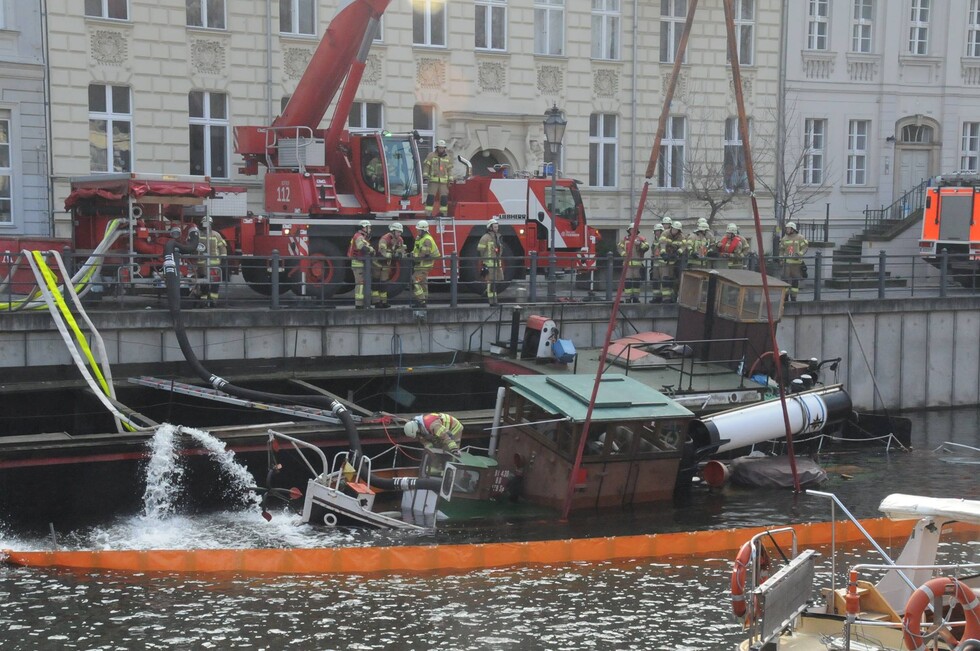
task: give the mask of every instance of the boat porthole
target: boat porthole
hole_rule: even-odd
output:
[[[739,398],[738,394],[733,392],[734,393],[731,393],[729,397],[729,401],[730,403],[734,403],[738,402]]]
[[[338,520],[336,514],[332,513],[326,513],[323,518],[324,524],[331,527],[336,525]]]

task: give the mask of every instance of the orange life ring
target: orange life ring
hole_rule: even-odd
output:
[[[980,637],[980,600],[970,587],[955,578],[945,577],[938,577],[928,581],[914,592],[906,603],[903,621],[904,641],[906,648],[915,651],[925,650],[928,640],[921,633],[922,615],[937,596],[947,594],[947,590],[952,587],[952,599],[963,607],[966,623],[962,636],[954,642],[958,647],[960,640],[968,640]]]
[[[745,600],[745,589],[749,566],[752,554],[752,542],[748,541],[742,545],[736,557],[731,574],[731,589],[732,609],[735,616],[740,619],[745,618],[747,611]],[[760,584],[768,578],[771,568],[771,560],[764,546],[760,545],[758,559],[758,578]]]

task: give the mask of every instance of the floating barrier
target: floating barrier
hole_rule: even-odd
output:
[[[512,566],[652,558],[683,555],[734,554],[745,541],[770,527],[745,528],[627,536],[517,542],[410,546],[267,549],[48,551],[2,551],[2,561],[21,566],[136,572],[274,574],[341,574],[412,573],[465,571]],[[801,546],[829,544],[836,529],[836,542],[853,542],[863,538],[857,528],[848,522],[803,524],[794,526]],[[861,521],[863,527],[878,540],[900,537],[903,542],[916,522],[875,518]]]

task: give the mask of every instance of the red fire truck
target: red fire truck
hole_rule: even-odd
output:
[[[594,259],[594,246],[576,181],[560,177],[552,197],[552,181],[542,175],[509,177],[507,168],[499,168],[487,176],[468,176],[450,184],[448,215],[426,218],[418,133],[350,132],[345,127],[377,25],[391,0],[353,0],[332,21],[282,114],[269,126],[239,126],[234,129],[236,152],[244,158],[240,173],[256,176],[264,168],[264,215],[249,214],[243,188],[223,188],[205,177],[129,175],[100,175],[74,180],[66,206],[72,213],[74,232],[72,245],[77,253],[96,250],[111,219],[122,218],[121,234],[114,238],[110,251],[125,255],[109,262],[109,273],[125,286],[158,285],[164,244],[169,237],[182,237],[208,213],[238,262],[231,265],[256,292],[270,293],[275,272],[279,290],[328,297],[352,287],[353,278],[345,252],[360,220],[371,220],[379,237],[393,221],[403,222],[409,246],[413,243],[415,221],[425,217],[442,254],[429,279],[449,281],[453,254],[459,258],[459,278],[465,288],[480,292],[476,245],[492,216],[501,222],[505,283],[523,274],[530,264],[531,252],[537,252],[542,269],[553,249],[559,268],[585,270]],[[409,260],[397,261],[389,296],[402,292],[410,277]],[[382,175],[368,175],[368,163],[380,159]],[[334,107],[327,128],[319,127],[332,103]],[[185,283],[194,284],[194,269],[184,269]],[[281,261],[273,270],[272,253],[277,251]],[[227,204],[219,210],[214,202]]]
[[[972,172],[938,176],[926,190],[923,218],[922,236],[919,242],[920,252],[932,265],[941,265],[940,253],[944,250],[948,253],[947,263],[951,270],[970,270],[975,268],[980,256],[980,175]]]

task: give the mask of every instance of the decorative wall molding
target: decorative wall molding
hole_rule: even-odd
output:
[[[101,29],[91,31],[90,38],[90,44],[91,54],[94,60],[100,65],[119,66],[124,65],[129,59],[129,46],[128,37],[124,34],[119,32]]]
[[[416,79],[417,86],[421,88],[428,88],[439,89],[444,87],[446,80],[446,64],[442,59],[426,58],[421,58],[417,60]]]
[[[809,51],[802,51],[802,62],[803,72],[806,78],[811,79],[829,79],[834,72],[836,56],[835,52]]]
[[[564,75],[561,67],[552,65],[543,65],[538,67],[537,72],[537,86],[539,91],[544,94],[555,95],[561,93],[564,87],[563,79]]]
[[[506,86],[506,66],[500,62],[485,62],[478,62],[477,78],[479,89],[484,92],[498,93],[500,94],[504,93]]]
[[[598,69],[594,71],[593,86],[593,91],[596,97],[615,97],[619,91],[619,75],[618,71],[610,69]]]
[[[376,54],[369,54],[365,62],[365,69],[362,78],[362,83],[374,85],[380,85],[383,75],[383,61],[381,56]]]
[[[301,48],[285,48],[283,52],[283,70],[285,78],[294,79],[299,79],[302,75],[312,57],[312,50]]]
[[[876,82],[879,72],[881,59],[880,55],[856,53],[850,53],[846,54],[847,71],[850,81],[872,82]]]
[[[964,84],[973,86],[980,85],[980,58],[972,57],[963,57],[961,60],[961,75]]]
[[[194,71],[198,73],[218,75],[225,71],[227,58],[225,45],[220,42],[204,40],[193,40],[191,43],[191,60]]]

